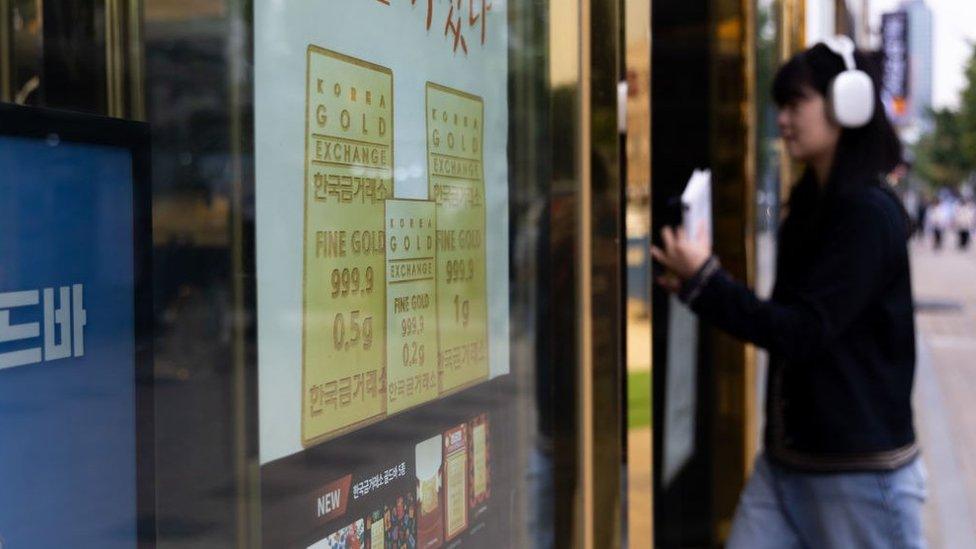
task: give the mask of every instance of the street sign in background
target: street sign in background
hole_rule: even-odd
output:
[[[884,14],[882,18],[882,51],[883,73],[882,97],[889,112],[896,121],[908,115],[909,92],[909,83],[908,16],[907,12],[900,11]]]

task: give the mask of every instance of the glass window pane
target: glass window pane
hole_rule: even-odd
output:
[[[67,544],[60,538],[77,534],[80,546],[130,546],[141,528],[162,547],[439,547],[460,542],[473,547],[563,546],[572,534],[578,451],[576,301],[578,91],[572,73],[551,84],[554,57],[570,68],[578,52],[553,52],[550,31],[550,3],[542,0],[389,1],[356,0],[310,3],[148,0],[83,2],[0,0],[12,47],[0,49],[6,76],[0,94],[32,118],[44,107],[105,124],[112,143],[73,140],[41,116],[29,138],[0,136],[0,172],[19,175],[0,181],[0,359],[0,440],[24,439],[19,451],[2,444],[0,468],[0,497],[22,515],[0,512],[0,547]],[[96,484],[111,497],[46,522],[21,518]],[[61,476],[69,489],[55,496],[46,484],[27,496],[23,468],[51,469],[72,449],[78,459]],[[81,339],[103,378],[87,375],[84,363],[43,392],[47,360],[75,361]],[[76,255],[85,257],[71,268],[93,270],[92,278],[35,276],[37,269],[61,269]],[[72,214],[43,230],[39,224],[67,207]],[[7,411],[7,405],[35,411],[30,421]],[[60,451],[42,460],[31,457],[46,446]],[[106,119],[127,113],[146,122]],[[0,133],[12,116],[1,107]],[[25,188],[33,178],[48,186]]]

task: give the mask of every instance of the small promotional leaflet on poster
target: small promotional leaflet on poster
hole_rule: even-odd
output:
[[[285,493],[273,493],[268,499],[264,513],[265,528],[264,544],[275,547],[346,548],[395,548],[484,547],[490,536],[498,544],[497,528],[488,528],[494,509],[495,515],[504,510],[491,502],[492,475],[491,448],[493,444],[489,437],[490,414],[483,413],[450,427],[386,457],[381,466],[359,467],[337,475],[338,468],[321,469],[309,474],[307,462],[292,461],[288,467],[272,467],[266,478],[268,486],[279,485],[279,479],[303,477],[302,488]],[[489,526],[498,527],[497,520]]]

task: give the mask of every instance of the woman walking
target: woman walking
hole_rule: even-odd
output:
[[[780,234],[776,285],[770,300],[762,300],[723,270],[706,240],[689,241],[680,230],[663,229],[663,248],[652,248],[652,254],[668,270],[657,281],[678,295],[703,319],[737,337],[768,349],[770,354],[763,451],[739,501],[728,545],[732,549],[793,548],[859,548],[924,547],[920,515],[925,492],[924,474],[915,437],[911,399],[915,358],[913,304],[907,247],[911,220],[882,177],[899,163],[901,147],[868,75],[858,70],[866,61],[849,40],[840,38],[799,53],[778,71],[772,92],[779,107],[778,124],[790,156],[807,167],[793,188]]]

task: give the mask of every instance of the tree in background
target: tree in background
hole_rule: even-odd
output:
[[[966,66],[965,73],[965,85],[961,93],[959,119],[963,152],[970,171],[976,170],[976,44],[973,44],[974,50]]]
[[[964,135],[960,114],[947,108],[943,108],[930,113],[933,124],[933,130],[921,138],[915,148],[915,171],[920,178],[932,186],[937,187],[947,186],[955,188],[968,177],[973,168],[964,149]]]
[[[915,170],[918,176],[934,187],[945,186],[955,188],[973,177],[976,172],[976,45],[965,69],[966,83],[960,95],[960,104],[958,110],[943,108],[931,112],[933,130],[921,138],[915,147]]]

